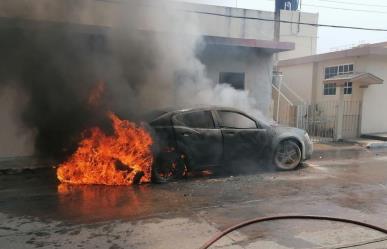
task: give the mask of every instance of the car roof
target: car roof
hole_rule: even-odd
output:
[[[166,108],[159,111],[164,113],[163,114],[163,115],[169,113],[177,113],[181,112],[200,111],[217,110],[232,111],[244,113],[240,110],[232,107],[219,106],[203,105],[204,106],[199,106],[183,108]]]
[[[217,110],[235,112],[240,113],[260,123],[261,125],[270,126],[271,124],[270,122],[263,119],[258,119],[247,113],[239,109],[231,107],[221,106],[216,106],[207,105],[203,106],[199,106],[184,108],[170,108],[158,109],[160,110],[153,112],[156,113],[160,113],[158,116],[153,118],[150,122],[151,123],[159,121],[164,122],[170,122],[171,119],[173,115],[186,112],[197,111],[206,111]]]
[[[178,113],[181,113],[195,111],[205,111],[216,110],[231,111],[245,114],[244,112],[238,109],[230,107],[220,106],[216,106],[207,105],[203,106],[199,106],[184,108],[166,108],[155,111],[152,113],[159,113],[159,115],[152,120],[156,120],[162,118],[170,117]]]

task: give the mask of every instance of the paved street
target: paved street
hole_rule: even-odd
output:
[[[362,150],[317,155],[306,166],[297,171],[289,172],[264,172],[260,171],[232,176],[196,176],[177,182],[161,185],[146,185],[130,187],[80,186],[58,185],[54,170],[41,169],[26,171],[22,173],[0,175],[0,247],[5,249],[34,248],[198,248],[216,233],[238,222],[257,217],[291,214],[320,215],[355,219],[387,228],[387,151],[372,152]],[[267,222],[241,229],[220,240],[213,248],[336,248],[335,245],[348,245],[363,241],[383,240],[376,243],[362,245],[349,248],[387,248],[386,235],[354,226],[329,222],[288,220],[288,221]]]

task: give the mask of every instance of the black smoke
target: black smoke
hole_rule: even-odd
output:
[[[138,47],[130,52],[123,53],[114,57],[107,32],[103,33],[74,31],[69,27],[64,27],[60,25],[53,25],[42,27],[37,24],[30,23],[21,25],[16,21],[1,29],[0,36],[0,87],[13,87],[23,92],[28,99],[26,103],[20,111],[20,119],[24,126],[36,130],[35,149],[38,155],[55,158],[63,158],[73,151],[85,129],[95,125],[108,127],[106,112],[110,110],[118,113],[126,118],[137,118],[132,110],[136,110],[135,103],[129,97],[136,88],[136,84],[130,85],[129,83],[141,82],[144,68],[151,68],[153,62],[144,60],[146,51]],[[97,106],[92,106],[88,103],[89,97],[94,88],[102,81],[106,85],[106,89]],[[128,65],[125,70],[120,69],[120,78],[114,76],[118,62]],[[124,89],[129,93],[119,94]],[[137,46],[134,42],[128,46]]]

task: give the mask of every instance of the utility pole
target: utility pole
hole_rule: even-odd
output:
[[[275,0],[275,4],[274,23],[274,40],[275,42],[279,42],[280,40],[280,17],[281,3],[284,1],[279,0]],[[274,67],[275,71],[277,70],[278,58],[278,53],[275,53],[274,58]]]
[[[276,120],[279,124],[279,118],[281,91],[281,85],[282,77],[281,77],[279,72],[278,71],[278,62],[279,58],[278,56],[278,52],[274,54],[273,59],[273,80],[272,84],[277,86],[276,87],[277,93],[276,114]],[[275,42],[279,42],[280,40],[280,15],[281,3],[284,1],[279,0],[275,0],[274,24],[274,32],[273,37]]]
[[[274,41],[278,42],[280,37],[280,13],[281,5],[282,1],[280,0],[275,0],[275,12],[274,21],[275,19],[274,26]]]

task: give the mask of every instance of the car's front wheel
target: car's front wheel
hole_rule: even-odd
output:
[[[178,156],[175,160],[171,161],[167,160],[158,160],[155,164],[152,169],[152,182],[159,183],[169,182],[170,181],[182,178],[185,175],[186,171],[186,165],[184,160],[182,156]]]
[[[275,150],[274,157],[273,161],[277,169],[282,170],[292,170],[298,167],[300,164],[302,160],[302,156],[301,149],[297,143],[291,140],[285,140],[280,143]]]

